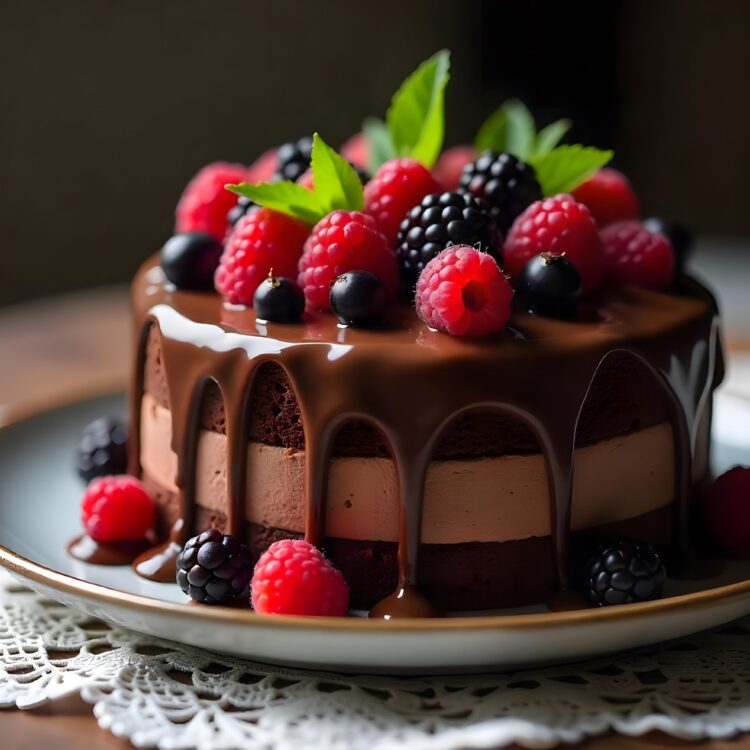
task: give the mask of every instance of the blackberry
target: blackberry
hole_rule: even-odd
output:
[[[400,226],[396,243],[396,250],[399,262],[402,285],[412,291],[418,277],[425,265],[441,251],[451,244],[462,244],[472,246],[491,255],[499,260],[497,251],[498,241],[495,223],[486,210],[487,206],[470,193],[444,192],[429,195],[407,213]]]
[[[313,143],[311,137],[305,136],[297,141],[286,143],[279,147],[277,153],[277,165],[273,180],[284,180],[295,181],[307,170],[311,163],[312,147]]]
[[[614,544],[601,546],[596,555],[590,559],[585,568],[584,579],[584,592],[594,606],[603,606],[616,605],[653,600],[661,597],[666,576],[666,572],[661,560],[650,544],[638,542],[622,540]]]
[[[89,482],[98,476],[125,474],[127,467],[127,445],[128,431],[126,426],[118,421],[107,417],[103,417],[91,422],[84,430],[76,452],[75,463],[78,474],[84,481]]]
[[[542,198],[542,191],[532,167],[508,153],[497,153],[489,150],[482,153],[476,160],[465,165],[462,172],[459,190],[467,191],[488,203],[490,212],[500,232],[506,234],[515,219],[532,203]]]
[[[240,195],[237,202],[227,214],[227,220],[230,227],[234,227],[241,217],[242,218],[254,207],[258,205],[249,198]]]
[[[217,529],[212,528],[188,540],[176,561],[177,567],[176,580],[182,591],[195,601],[204,604],[226,604],[244,592],[249,584],[252,568],[248,550],[236,537],[224,534]]]

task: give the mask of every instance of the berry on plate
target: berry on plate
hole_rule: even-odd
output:
[[[375,325],[382,320],[386,308],[387,296],[384,286],[378,277],[367,271],[355,270],[341,275],[336,279],[331,288],[330,299],[331,307],[338,320],[343,324],[355,327],[366,327]]]
[[[573,196],[577,201],[586,205],[599,226],[604,227],[614,222],[629,220],[637,220],[639,216],[639,206],[637,197],[633,188],[627,177],[616,169],[605,167],[595,172],[593,176],[577,187],[573,192]]]
[[[195,601],[204,604],[227,604],[245,591],[248,586],[252,568],[248,549],[235,537],[212,528],[188,540],[176,561],[176,580],[182,591]]]
[[[418,316],[428,325],[440,331],[459,336],[480,337],[500,330],[508,322],[513,292],[509,284],[493,257],[472,247],[458,245],[445,249],[426,265],[417,282],[415,302]]]
[[[96,477],[115,474],[123,474],[127,467],[127,447],[128,431],[126,426],[120,422],[106,417],[102,417],[92,422],[84,428],[76,453],[75,462],[78,474],[84,481],[89,482]]]
[[[598,287],[604,277],[604,251],[597,227],[586,206],[577,202],[570,195],[562,194],[533,203],[517,218],[506,238],[503,249],[503,268],[514,280],[518,278],[526,264],[531,258],[544,252],[554,255],[565,255],[576,267],[581,278],[582,292],[587,293]]]
[[[223,162],[216,162],[203,167],[192,179],[183,192],[176,209],[175,233],[180,234],[188,232],[204,232],[212,235],[220,240],[224,239],[227,228],[227,215],[237,201],[237,196],[227,191],[224,185],[242,182],[248,178],[248,169],[242,165]]]
[[[580,276],[574,265],[564,256],[542,253],[528,261],[516,282],[516,298],[527,312],[554,318],[569,318],[574,316],[581,292]]]
[[[600,607],[648,601],[661,598],[666,577],[666,572],[661,560],[650,544],[623,540],[613,545],[602,546],[586,565],[584,584],[584,590],[592,605]]]
[[[703,514],[710,536],[726,553],[738,557],[750,557],[750,468],[737,466],[718,477],[712,485],[703,503]]]
[[[653,289],[666,289],[672,284],[675,272],[675,254],[670,242],[663,234],[651,232],[640,223],[635,221],[613,223],[601,231],[604,248],[607,281],[616,285],[633,285]]]
[[[498,153],[487,149],[477,159],[464,167],[460,181],[460,188],[471,193],[486,202],[499,231],[504,234],[508,231],[516,217],[520,215],[530,204],[542,198],[542,191],[532,167],[508,153]]]
[[[228,238],[215,275],[215,287],[225,300],[232,304],[251,305],[256,288],[272,272],[279,276],[294,277],[303,246],[310,231],[304,224],[290,217],[263,207],[241,218]]]
[[[330,310],[330,289],[336,278],[347,271],[362,270],[371,272],[381,280],[389,296],[395,295],[398,281],[398,272],[395,254],[373,217],[358,211],[337,210],[327,215],[315,225],[304,246],[304,251],[300,260],[298,281],[304,292],[308,310]]]
[[[433,175],[444,190],[453,191],[458,189],[464,167],[475,159],[477,155],[475,148],[470,145],[458,145],[445,150],[439,157],[432,170]]]
[[[677,222],[654,217],[646,219],[643,223],[645,228],[654,233],[659,233],[665,236],[671,242],[675,255],[676,271],[682,272],[691,253],[694,242],[693,236],[687,227]]]
[[[420,273],[426,264],[449,245],[466,245],[478,248],[498,258],[497,251],[498,239],[495,225],[484,204],[472,195],[453,192],[446,192],[428,195],[416,206],[409,211],[401,223],[397,239],[397,252],[404,288],[412,289]]]
[[[286,143],[279,147],[276,153],[277,163],[274,178],[278,180],[288,180],[294,182],[307,170],[311,163],[313,140],[311,136],[305,136],[297,141]]]
[[[373,216],[390,243],[394,245],[400,224],[407,212],[429,194],[439,192],[441,188],[428,169],[415,159],[401,158],[385,162],[377,171],[364,189],[365,212]]]
[[[212,235],[202,232],[188,232],[172,236],[164,245],[160,254],[160,264],[166,278],[178,289],[204,291],[212,289],[214,275],[223,250],[222,242]]]
[[[251,602],[255,611],[264,614],[330,616],[344,616],[347,612],[349,600],[349,587],[340,571],[314,546],[303,540],[282,540],[274,543],[262,554],[255,567],[251,583]]]
[[[141,483],[136,478],[125,475],[97,477],[89,484],[84,494],[81,505],[81,520],[87,534],[98,542],[112,542],[143,539],[153,527],[155,519],[155,509],[153,501]]]
[[[254,294],[253,303],[257,318],[273,322],[290,323],[299,321],[304,311],[305,305],[304,293],[294,279],[269,276],[260,283]]]

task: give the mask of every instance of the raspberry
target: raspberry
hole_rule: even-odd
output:
[[[176,234],[191,232],[204,232],[212,235],[220,240],[224,239],[227,228],[227,215],[237,201],[237,196],[224,188],[226,184],[242,182],[248,180],[248,169],[242,165],[223,162],[216,162],[203,167],[192,179],[183,192],[177,205],[175,230]]]
[[[711,537],[726,553],[736,556],[750,557],[750,468],[737,466],[722,475],[715,480],[703,503],[703,514]]]
[[[590,292],[601,283],[604,273],[604,256],[602,242],[595,223],[586,206],[575,201],[571,196],[563,194],[535,202],[517,218],[507,236],[503,250],[504,269],[514,279],[518,278],[525,265],[531,258],[544,252],[554,255],[564,255],[573,263],[580,274],[583,293]]]
[[[347,612],[349,597],[349,587],[340,571],[335,568],[316,547],[303,540],[287,540],[275,541],[256,563],[251,583],[251,602],[255,611],[264,614],[331,616],[344,616]]]
[[[269,149],[251,164],[247,171],[247,181],[254,183],[267,182],[272,179],[275,171],[278,160],[276,149]]]
[[[374,217],[390,243],[394,245],[400,224],[407,212],[421,201],[428,194],[439,192],[441,188],[427,168],[414,159],[404,158],[387,161],[381,166],[365,188],[364,195],[366,212]]]
[[[305,294],[308,310],[330,310],[330,288],[336,278],[347,271],[358,270],[369,271],[380,278],[389,296],[394,296],[397,287],[398,275],[396,256],[372,216],[355,211],[338,210],[329,214],[316,224],[305,244],[299,267],[299,283]]]
[[[258,286],[272,271],[277,276],[295,276],[300,255],[309,231],[304,225],[295,219],[263,207],[241,218],[228,238],[214,279],[216,289],[228,303],[252,305],[253,296]]]
[[[152,529],[155,519],[155,508],[152,500],[140,482],[133,477],[126,475],[111,475],[94,479],[88,486],[84,494],[81,505],[81,519],[87,534],[99,542],[110,542],[142,539]]]
[[[651,232],[638,222],[629,221],[612,223],[602,230],[601,235],[604,245],[606,279],[616,285],[633,285],[653,289],[664,289],[670,286],[673,280],[675,271],[675,255],[671,244],[665,236],[659,233]]]
[[[475,149],[469,145],[459,145],[448,149],[443,152],[438,159],[432,171],[434,177],[440,184],[444,190],[454,191],[458,189],[464,167],[475,159],[477,155]]]
[[[494,222],[485,210],[486,206],[472,195],[453,192],[427,195],[419,205],[411,209],[401,223],[397,240],[397,253],[404,287],[412,290],[419,274],[426,264],[449,245],[456,244],[474,246],[497,257],[497,234]]]
[[[348,139],[341,147],[340,154],[356,167],[363,168],[367,167],[369,159],[369,143],[364,133],[359,132]]]
[[[469,192],[488,203],[490,212],[500,232],[506,234],[513,222],[531,203],[542,198],[542,191],[532,167],[508,153],[496,153],[489,150],[484,152],[475,160],[464,167],[460,182],[461,189]]]
[[[426,265],[417,283],[415,303],[418,316],[428,325],[441,331],[455,335],[479,337],[499,330],[508,322],[513,291],[496,262],[491,256],[472,247],[458,245],[445,249]]]
[[[624,174],[612,168],[604,168],[599,170],[590,178],[573,191],[573,197],[578,201],[586,205],[599,226],[603,227],[611,223],[618,221],[639,219],[639,209],[638,200],[631,184]]]

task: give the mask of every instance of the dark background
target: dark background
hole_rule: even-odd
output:
[[[380,0],[376,3],[330,2],[207,2],[203,0],[57,0],[0,0],[0,304],[97,284],[127,280],[142,259],[158,248],[170,233],[174,206],[184,184],[201,165],[216,158],[249,162],[267,148],[316,129],[333,145],[344,141],[369,114],[382,115],[396,86],[419,62],[443,46],[453,51],[453,76],[447,100],[449,145],[470,138],[483,118],[508,95],[523,97],[542,122],[564,114],[574,117],[574,138],[617,150],[616,164],[633,178],[646,212],[683,219],[704,235],[750,236],[750,2],[739,0],[607,0],[574,3],[521,0]]]

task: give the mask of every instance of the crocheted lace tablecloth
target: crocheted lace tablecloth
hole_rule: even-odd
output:
[[[682,738],[723,738],[750,729],[750,619],[668,644],[573,665],[485,676],[431,678],[355,677],[278,668],[218,655],[107,625],[25,589],[0,570],[0,707],[30,708],[78,692],[92,707],[100,726],[142,748],[214,750],[244,747],[344,750],[496,748],[513,742],[535,748],[575,742],[611,730],[631,736],[657,730]]]

